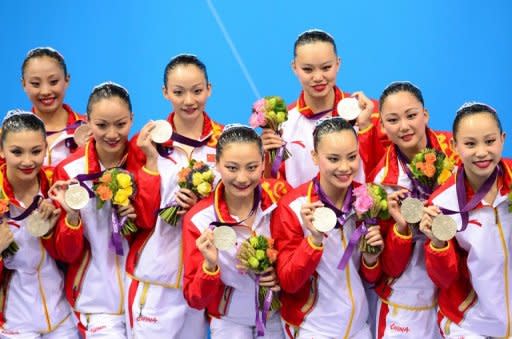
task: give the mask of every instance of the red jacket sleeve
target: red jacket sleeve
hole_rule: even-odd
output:
[[[50,250],[53,254],[54,258],[68,263],[72,263],[82,257],[84,246],[84,239],[82,223],[81,221],[76,227],[68,224],[66,219],[68,214],[63,210],[56,225],[52,237],[47,241],[53,241],[53,244],[48,243],[49,248],[54,245],[54,248]],[[60,180],[68,180],[69,176],[61,166],[56,166],[54,174],[55,181]]]
[[[385,246],[381,257],[382,259],[383,271],[391,277],[396,278],[402,274],[406,268],[410,260],[413,250],[413,240],[412,233],[406,236],[399,234],[396,229],[396,225],[392,224],[385,238]],[[382,223],[387,223],[387,221],[383,221]]]
[[[362,256],[361,257],[360,274],[363,279],[369,283],[373,284],[377,282],[381,276],[382,274],[382,266],[380,263],[381,259],[379,258],[376,263],[372,266],[370,266],[366,265]]]
[[[150,229],[154,227],[156,222],[159,206],[160,208],[161,196],[160,188],[161,180],[159,173],[151,171],[145,168],[146,158],[144,154],[136,144],[136,142],[138,135],[135,135],[130,142],[130,149],[127,162],[127,168],[134,176],[137,188],[135,197],[133,203],[137,216],[135,222],[137,226],[143,229]]]
[[[204,309],[215,299],[219,292],[223,287],[220,277],[220,269],[213,273],[208,272],[203,269],[203,264],[204,260],[203,256],[196,246],[196,240],[201,234],[191,220],[191,215],[190,210],[184,217],[182,225],[183,229],[183,247],[184,269],[184,277],[183,288],[184,296],[190,306],[197,309]]]
[[[286,204],[280,202],[276,210],[272,215],[270,229],[275,242],[275,246],[278,251],[277,264],[277,271],[281,287],[288,293],[294,293],[298,291],[314,273],[323,253],[323,247],[318,247],[313,244],[305,237],[300,223],[293,212]]]
[[[459,274],[459,258],[455,248],[454,240],[453,239],[448,242],[446,247],[441,249],[434,248],[429,240],[425,244],[425,259],[427,272],[434,283],[440,288],[445,289],[452,285],[452,284],[457,278]]]
[[[364,130],[358,132],[359,148],[361,159],[363,163],[367,179],[369,180],[370,173],[372,173],[374,169],[385,154],[387,144],[389,143],[380,130],[381,128],[378,116],[378,114],[373,113],[371,120],[372,124]]]

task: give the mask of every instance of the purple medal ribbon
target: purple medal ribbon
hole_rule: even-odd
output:
[[[120,231],[124,223],[126,222],[127,218],[126,216],[121,218],[118,216],[116,207],[112,207],[112,224],[113,230],[111,236],[111,240],[109,244],[109,247],[111,250],[114,249],[117,255],[122,256],[124,253],[122,245],[122,237]]]
[[[88,181],[95,180],[101,177],[104,173],[104,170],[100,172],[87,174],[80,174],[75,177],[75,179],[79,182],[80,186],[81,186],[86,189],[88,193],[90,198],[91,198],[95,197],[95,193],[83,182]]]
[[[73,131],[78,127],[85,123],[86,122],[82,120],[78,120],[73,123],[60,130],[54,131],[47,131],[45,136],[49,136],[66,131],[66,132]],[[68,149],[73,150],[77,148],[78,146],[75,141],[73,137],[73,136],[69,137],[64,140],[65,145]]]
[[[40,201],[42,197],[40,195],[36,195],[33,199],[32,203],[20,214],[18,216],[14,217],[11,216],[9,211],[5,214],[7,218],[12,220],[15,221],[19,221],[23,220],[28,217],[31,213],[37,209]]]
[[[187,145],[195,148],[203,146],[207,144],[211,136],[211,134],[201,140],[197,140],[189,138],[178,133],[174,131],[171,136],[171,140]],[[157,150],[159,154],[163,157],[167,157],[171,155],[173,151],[173,147],[166,147],[161,144],[157,144]]]
[[[243,223],[256,212],[261,200],[261,186],[259,185],[255,188],[254,195],[254,199],[252,208],[247,217],[240,221],[236,222],[224,222],[220,221],[219,215],[217,213],[216,209],[214,209],[216,219],[217,220],[210,223],[209,228],[212,229],[215,227],[222,226],[235,226],[239,225]]]
[[[265,295],[263,308],[260,312],[259,297],[259,292],[260,288],[259,283],[260,277],[256,275],[255,294],[255,308],[256,314],[255,319],[257,334],[257,336],[264,336],[267,318],[268,314],[271,304],[273,296],[273,292],[269,289]],[[259,315],[261,311],[261,316]]]
[[[456,178],[456,188],[458,204],[460,211],[455,211],[443,208],[439,209],[446,215],[461,214],[462,224],[460,232],[465,231],[469,222],[469,211],[473,210],[485,196],[489,192],[497,177],[500,173],[501,169],[498,165],[493,172],[480,187],[468,203],[466,199],[467,195],[464,180],[465,176],[464,167],[460,166],[457,171]]]
[[[276,177],[280,166],[282,162],[284,154],[285,148],[285,144],[278,149],[278,150],[275,158],[272,164],[271,171],[271,175],[272,177]]]
[[[432,193],[432,188],[425,185],[418,180],[414,177],[411,170],[408,165],[409,161],[403,152],[395,145],[395,149],[399,160],[402,165],[402,167],[412,184],[411,195],[414,199],[415,198],[419,199],[423,201],[428,199]],[[427,147],[429,147],[429,142],[427,142]]]

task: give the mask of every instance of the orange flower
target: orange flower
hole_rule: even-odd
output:
[[[9,205],[8,200],[3,199],[1,200],[0,201],[0,215],[3,215],[9,211]]]
[[[274,242],[276,241],[272,238],[268,238],[267,240],[269,249],[270,248],[273,248],[274,246]]]
[[[110,184],[112,180],[112,176],[110,172],[111,171],[106,171],[108,172],[104,172],[104,174],[100,177],[99,181],[108,185],[109,184]]]
[[[274,263],[276,261],[277,257],[278,251],[272,248],[267,248],[266,253],[266,254],[269,259],[270,263]]]
[[[424,167],[425,167],[425,163],[421,162],[417,162],[416,165],[416,169],[421,170],[419,171],[423,171]]]
[[[194,164],[193,169],[200,169],[204,167],[205,165],[202,161],[198,161]]]
[[[427,177],[431,178],[435,175],[436,171],[436,170],[435,166],[429,163],[424,167],[423,172]]]
[[[436,160],[436,155],[433,153],[426,153],[424,157],[426,163],[429,164],[434,164]]]
[[[188,168],[183,168],[183,169],[179,171],[178,176],[178,182],[183,182],[184,184],[187,180],[187,177],[190,173],[192,171],[191,168],[187,167]]]
[[[96,192],[102,201],[106,201],[112,199],[113,194],[109,187],[107,185],[101,184],[97,187]]]

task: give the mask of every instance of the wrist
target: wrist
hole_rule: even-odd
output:
[[[157,159],[158,158],[150,158],[148,157],[145,164],[145,169],[151,172],[158,172]]]
[[[431,242],[433,247],[437,249],[441,249],[446,247],[447,246],[447,242],[445,241],[441,241],[436,239],[432,239]]]
[[[318,236],[310,235],[309,237],[312,244],[316,246],[317,247],[322,247],[323,245],[323,236],[319,237]]]
[[[210,273],[215,273],[218,269],[218,267],[216,263],[213,263],[208,260],[205,259],[203,263],[203,268]]]

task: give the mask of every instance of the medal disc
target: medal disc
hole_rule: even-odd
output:
[[[170,123],[168,121],[164,120],[158,120],[154,121],[155,126],[154,128],[150,133],[151,139],[153,142],[161,144],[166,142],[171,138],[172,134],[172,127]]]
[[[421,200],[414,198],[408,197],[401,202],[400,211],[403,217],[407,223],[411,224],[415,224],[420,222],[423,215],[424,204]]]
[[[454,220],[450,217],[446,215],[440,214],[433,219],[432,226],[432,232],[434,236],[438,239],[442,241],[447,241],[455,237],[457,230],[457,225]]]
[[[213,231],[214,241],[214,245],[217,249],[222,250],[228,250],[232,248],[236,245],[236,234],[232,227],[226,226],[218,226]]]
[[[88,139],[91,131],[90,127],[86,124],[84,124],[75,129],[74,133],[73,138],[76,144],[80,147],[80,146],[84,146]]]
[[[338,115],[342,118],[348,121],[354,120],[360,115],[361,111],[358,100],[356,98],[348,97],[350,98],[345,98],[339,101],[337,108]]]
[[[335,227],[337,222],[337,218],[335,212],[330,209],[331,208],[325,207],[316,208],[313,214],[313,219],[312,223],[315,228],[316,229],[321,232],[327,232],[331,230]]]
[[[48,233],[51,227],[49,220],[43,219],[38,211],[35,211],[29,215],[27,219],[26,228],[27,232],[34,237],[38,238],[43,236]]]
[[[85,188],[78,184],[71,184],[68,188],[64,195],[64,199],[69,207],[75,210],[79,210],[85,207],[89,200],[89,194]]]

